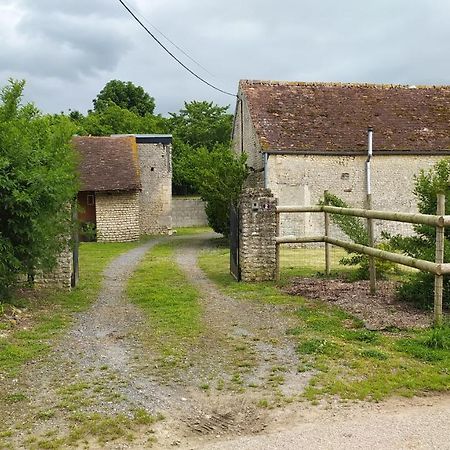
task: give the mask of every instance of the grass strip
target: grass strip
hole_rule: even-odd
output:
[[[384,333],[365,330],[363,322],[338,308],[332,307],[319,301],[309,301],[303,298],[284,294],[274,282],[257,283],[237,283],[229,274],[229,249],[219,248],[201,253],[199,262],[201,267],[214,282],[227,294],[237,299],[275,304],[292,305],[298,326],[285,331],[295,339],[300,372],[314,370],[315,374],[304,394],[309,399],[314,401],[323,396],[339,396],[346,399],[380,400],[393,395],[411,396],[429,391],[450,391],[450,326],[446,325],[439,330],[394,330]],[[283,283],[289,282],[287,277]],[[307,270],[314,270],[313,266]]]
[[[198,291],[188,281],[174,260],[174,250],[177,245],[182,245],[182,241],[173,241],[156,246],[143,259],[129,281],[127,291],[131,300],[143,309],[148,318],[148,324],[145,330],[144,337],[151,347],[156,347],[163,358],[162,362],[168,365],[177,366],[182,363],[189,347],[202,332],[201,311]]]

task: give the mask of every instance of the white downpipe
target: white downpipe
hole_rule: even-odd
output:
[[[264,188],[268,189],[268,163],[269,155],[267,152],[263,154],[264,156]]]
[[[373,131],[372,127],[368,127],[368,156],[366,162],[366,193],[367,195],[371,195],[371,161],[373,153]]]

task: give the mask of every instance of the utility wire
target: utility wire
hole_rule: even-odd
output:
[[[179,51],[190,60],[204,71],[210,75],[215,78],[215,75],[213,74],[199,62],[192,57],[184,50],[174,42],[165,34],[152,23],[142,14],[135,8],[128,5],[129,9],[133,11],[136,16],[140,16],[143,22],[150,26],[171,44]]]
[[[118,0],[122,5],[135,20],[168,54],[186,70],[199,80],[205,84],[218,91],[224,94],[231,96],[236,97],[236,94],[231,93],[221,89],[206,80],[197,74],[187,66],[179,59],[168,49],[164,45],[142,22],[134,13],[123,0]]]

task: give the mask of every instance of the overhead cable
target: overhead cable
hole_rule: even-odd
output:
[[[210,75],[215,78],[215,75],[213,74],[199,62],[192,57],[184,50],[179,46],[157,27],[152,23],[142,14],[134,8],[128,4],[129,9],[133,11],[136,16],[140,16],[143,22],[150,26],[165,39],[179,51],[191,61],[204,71]]]
[[[135,20],[163,49],[179,64],[186,70],[199,80],[210,87],[224,94],[231,96],[236,97],[236,94],[231,93],[219,88],[206,80],[200,76],[191,69],[180,60],[151,32],[135,14],[126,3],[122,0],[118,0],[122,5]]]

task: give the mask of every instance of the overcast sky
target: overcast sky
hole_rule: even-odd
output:
[[[166,42],[170,49],[200,75],[225,90],[235,93],[239,79],[263,79],[301,81],[328,81],[418,84],[450,84],[450,0],[291,0],[127,0],[128,4],[208,70],[199,67]],[[235,98],[218,93],[201,83],[179,66],[135,23],[117,0],[0,0],[0,80],[2,87],[9,77],[27,79],[26,99],[34,101],[44,112],[75,110],[85,111],[92,107],[92,100],[109,79],[119,79],[140,85],[156,99],[157,112],[165,114],[179,110],[187,100],[208,100],[234,108]]]

